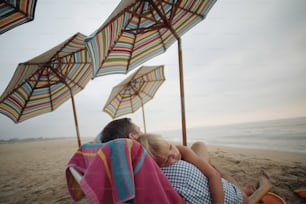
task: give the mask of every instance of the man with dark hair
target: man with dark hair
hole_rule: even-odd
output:
[[[143,134],[139,127],[133,123],[131,119],[129,118],[124,118],[120,119],[114,120],[107,124],[102,131],[102,136],[101,141],[102,143],[110,141],[115,139],[122,138],[136,139],[139,135]]]

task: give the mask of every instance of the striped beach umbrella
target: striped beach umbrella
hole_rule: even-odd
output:
[[[181,44],[181,36],[198,23],[204,19],[216,0],[122,0],[103,25],[99,28],[85,40],[89,51],[93,59],[94,77],[116,73],[126,73],[140,65],[146,61],[156,56],[165,52],[173,43],[177,41],[178,46],[180,81],[180,87],[182,115],[182,124],[183,144],[186,145],[186,133],[184,95],[183,70]]]
[[[164,66],[160,65],[161,66],[143,66],[140,68],[133,74],[114,87],[103,109],[107,113],[113,118],[117,118],[118,117],[129,113],[133,113],[141,107],[143,116],[144,129],[146,133],[145,117],[143,105],[153,98],[158,89],[162,84],[165,80],[164,71]]]
[[[2,0],[0,3],[0,34],[4,34],[3,33],[20,25],[28,22],[33,20],[34,19],[35,9],[37,1],[38,0]]]
[[[72,103],[78,141],[80,147],[80,138],[74,100],[73,96],[82,90],[92,77],[92,66],[84,41],[86,36],[80,33],[77,33],[69,39],[50,50],[26,62],[19,64],[9,84],[0,98],[0,113],[1,113],[7,116],[16,123],[20,122],[38,115],[52,111],[57,108],[66,101],[71,99]]]

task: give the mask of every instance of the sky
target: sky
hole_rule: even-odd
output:
[[[218,0],[206,18],[183,36],[182,41],[185,93],[186,124],[188,138],[188,128],[266,120],[306,116],[306,4],[306,0],[296,0],[292,1],[282,0]],[[0,94],[4,92],[18,64],[29,60],[52,48],[78,32],[89,35],[95,31],[107,18],[120,1],[116,0],[93,0],[89,2],[85,0],[44,0],[37,3],[34,21],[22,25],[0,35]],[[144,107],[147,132],[155,132],[181,128],[181,113],[179,89],[178,55],[176,42],[163,54],[143,64],[144,66],[164,65],[166,80],[157,92],[153,100],[149,101]],[[16,124],[4,115],[0,113],[0,139],[5,139],[35,137],[76,137],[76,131],[73,116],[71,101],[69,99],[55,111],[38,116]],[[80,133],[81,137],[94,137],[112,118],[102,110],[112,88],[126,78],[131,72],[126,75],[111,75],[98,77],[88,83],[84,90],[75,96],[76,109]],[[141,109],[136,112],[123,117],[130,117],[138,126],[143,127],[143,121]]]

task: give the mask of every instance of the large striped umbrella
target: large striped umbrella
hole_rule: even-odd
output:
[[[7,116],[16,123],[20,122],[38,115],[52,111],[59,107],[64,102],[71,98],[78,140],[78,145],[80,146],[80,139],[73,95],[76,94],[84,88],[92,76],[92,65],[86,48],[84,43],[85,35],[78,33],[69,39],[50,50],[24,63],[19,64],[9,84],[0,98],[0,112]]]
[[[205,18],[210,9],[214,4],[216,0],[126,0],[122,0],[117,7],[101,27],[86,39],[86,44],[93,59],[94,71],[94,77],[114,73],[126,73],[140,65],[146,61],[164,52],[176,41],[178,42],[179,69],[180,75],[180,86],[182,117],[182,124],[183,144],[187,146],[186,137],[186,130],[184,96],[183,71],[181,44],[181,36],[194,26]]]
[[[3,33],[20,25],[28,22],[33,20],[34,19],[35,9],[37,1],[38,0],[1,0],[0,5],[0,34],[4,34]]]
[[[143,66],[130,76],[113,88],[111,93],[103,109],[107,113],[113,118],[117,118],[118,117],[129,113],[133,113],[142,107],[143,120],[144,124],[144,129],[146,133],[146,128],[144,110],[144,104],[153,98],[158,89],[162,84],[165,80],[164,71],[164,66],[160,65],[161,66]]]

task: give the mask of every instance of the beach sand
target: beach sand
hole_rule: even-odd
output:
[[[0,203],[20,203],[24,204],[41,203],[72,203],[72,201],[66,187],[65,172],[66,165],[69,160],[77,148],[77,143],[75,138],[63,139],[41,140],[24,142],[20,142],[9,144],[0,144]],[[256,184],[258,177],[263,170],[269,174],[273,187],[271,191],[276,193],[285,199],[288,204],[299,204],[306,203],[306,199],[302,199],[293,193],[294,188],[306,187],[306,154],[299,154],[271,151],[209,146],[210,155],[213,163],[222,169],[229,175],[233,177],[241,184]],[[90,203],[85,198],[79,203]],[[90,140],[83,139],[83,143]]]

